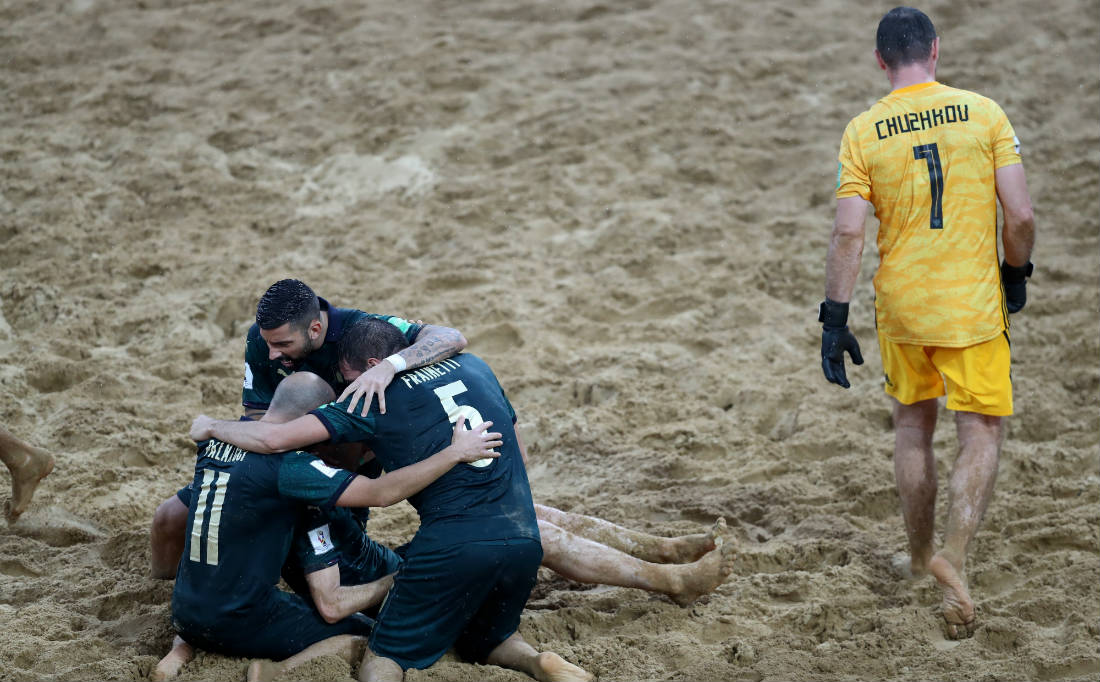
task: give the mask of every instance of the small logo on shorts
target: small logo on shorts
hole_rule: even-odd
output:
[[[329,533],[329,526],[326,524],[318,528],[313,529],[308,533],[315,555],[321,555],[328,551],[332,547],[327,537]]]
[[[884,380],[886,385],[891,388],[895,388],[888,374],[884,373]]]

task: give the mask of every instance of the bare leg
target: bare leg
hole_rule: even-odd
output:
[[[937,418],[938,400],[933,399],[905,405],[895,400],[893,415],[895,434],[894,468],[910,549],[910,570],[914,576],[922,576],[928,572],[933,549],[934,518],[937,489],[937,470],[932,448],[932,439]]]
[[[694,561],[716,547],[716,538],[724,531],[725,521],[720,519],[711,530],[704,534],[687,535],[674,538],[666,538],[628,529],[599,518],[570,513],[535,503],[537,517],[567,531],[609,546],[644,560],[659,563],[684,563]]]
[[[404,678],[404,672],[398,664],[391,659],[375,656],[368,649],[364,654],[363,661],[358,679],[362,682],[402,682]]]
[[[265,660],[252,661],[248,669],[246,678],[248,682],[271,682],[275,677],[288,671],[310,660],[327,655],[334,655],[343,658],[351,664],[360,658],[365,647],[366,639],[362,637],[351,635],[342,635],[329,638],[316,643],[304,649],[300,652],[280,662],[273,662]]]
[[[485,661],[490,664],[513,669],[525,672],[541,682],[585,682],[595,679],[592,675],[579,667],[568,662],[553,652],[538,652],[532,647],[517,633],[513,633],[510,637],[495,648]]]
[[[174,579],[184,549],[186,528],[189,510],[175,494],[160,503],[155,513],[150,533],[151,557],[151,577],[161,579]]]
[[[194,648],[177,635],[174,639],[172,648],[166,656],[162,658],[153,671],[151,675],[152,682],[165,682],[176,677],[182,667],[194,658]]]
[[[733,543],[721,542],[721,551],[709,553],[694,563],[669,565],[646,562],[615,549],[576,535],[545,521],[539,520],[539,528],[544,553],[542,564],[567,578],[581,582],[637,588],[665,594],[682,606],[717,588],[732,572],[735,558]]]
[[[5,514],[9,524],[14,522],[29,506],[35,490],[40,481],[50,474],[54,467],[54,459],[52,455],[17,438],[0,426],[0,459],[10,470],[12,477],[12,496],[10,501],[6,503]]]
[[[967,412],[957,412],[956,421],[960,451],[950,479],[948,516],[943,547],[932,559],[929,568],[939,583],[943,592],[943,613],[948,638],[955,639],[971,637],[976,628],[975,609],[967,588],[965,573],[965,564],[968,545],[974,536],[991,499],[997,472],[1002,434],[1001,418]]]

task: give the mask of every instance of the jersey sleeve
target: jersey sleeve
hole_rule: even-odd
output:
[[[352,412],[348,412],[350,397],[340,402],[329,403],[309,412],[318,418],[328,431],[332,443],[359,442],[369,440],[375,432],[376,409],[373,405],[365,418],[360,415],[362,407],[360,402]]]
[[[870,175],[865,165],[856,130],[854,119],[846,128],[842,138],[838,160],[838,165],[836,195],[837,199],[858,196],[869,201],[871,193]]]
[[[997,169],[1022,162],[1020,151],[1020,143],[1007,116],[999,105],[993,104],[992,147],[994,161],[994,168]]]
[[[242,404],[245,408],[266,410],[271,402],[277,383],[267,358],[268,351],[266,343],[260,335],[257,325],[253,325],[249,332],[246,342],[244,376],[242,394]]]
[[[313,573],[338,563],[340,556],[332,533],[327,515],[316,507],[306,507],[300,515],[295,530],[292,550],[299,561],[305,574]]]
[[[340,496],[356,476],[353,472],[330,467],[317,457],[301,452],[284,455],[278,474],[278,488],[281,496],[327,509],[333,507]]]

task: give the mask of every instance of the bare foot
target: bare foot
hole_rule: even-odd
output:
[[[5,515],[10,525],[28,508],[38,483],[51,473],[54,467],[54,459],[52,455],[40,449],[28,446],[20,446],[20,450],[27,456],[25,462],[12,470],[12,499],[5,504]]]
[[[173,642],[173,647],[170,651],[156,666],[151,675],[152,682],[164,682],[175,678],[179,674],[180,668],[194,658],[194,648],[177,635]]]
[[[939,583],[943,594],[943,615],[945,622],[945,631],[948,638],[953,640],[971,637],[977,628],[975,608],[965,584],[965,578],[948,559],[937,552],[929,563],[929,570]]]
[[[687,606],[701,596],[714,590],[726,580],[733,570],[737,556],[735,543],[727,541],[724,535],[719,535],[715,538],[720,551],[709,553],[694,563],[678,566],[665,567],[672,572],[672,589],[666,594],[680,606]]]
[[[898,552],[891,557],[891,565],[895,572],[902,578],[908,580],[918,579],[928,575],[928,569],[926,564],[923,564],[913,557],[903,552]]]
[[[541,652],[536,658],[537,669],[534,675],[541,682],[587,682],[594,680],[594,676],[583,669],[565,660],[555,653],[551,652]]]
[[[668,539],[665,547],[661,553],[666,563],[687,563],[695,561],[717,547],[721,544],[727,528],[724,517],[719,517],[710,530],[704,534],[687,535]]]
[[[246,678],[247,682],[272,682],[276,676],[282,672],[282,666],[270,660],[256,660],[251,663],[248,668]]]

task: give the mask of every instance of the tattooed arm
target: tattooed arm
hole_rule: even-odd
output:
[[[397,353],[406,363],[405,369],[415,369],[452,356],[462,351],[467,345],[467,340],[458,330],[447,327],[432,325],[425,325],[418,334],[414,343]],[[384,414],[386,410],[384,392],[396,373],[396,369],[388,360],[379,363],[362,374],[346,388],[338,398],[337,403],[352,395],[347,411],[353,411],[360,398],[364,398],[361,414],[365,417],[376,394],[378,398],[380,412]]]

